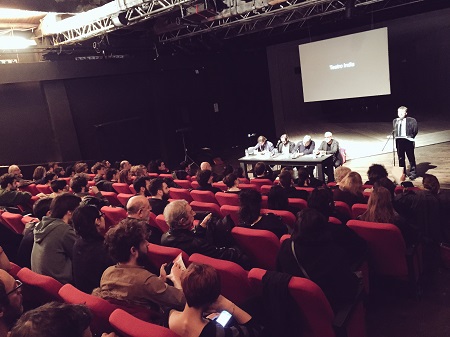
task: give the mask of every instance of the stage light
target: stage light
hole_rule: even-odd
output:
[[[33,46],[37,46],[36,41],[22,37],[16,36],[0,36],[0,49],[2,50],[6,50],[25,49]]]

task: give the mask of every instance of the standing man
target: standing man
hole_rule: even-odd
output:
[[[408,176],[413,181],[416,177],[416,164],[414,151],[415,145],[414,139],[418,132],[418,127],[416,119],[410,117],[406,117],[407,113],[407,107],[403,106],[398,108],[398,118],[393,120],[393,128],[399,162],[399,166],[403,167],[404,172],[406,175],[405,152],[410,164],[410,168]]]

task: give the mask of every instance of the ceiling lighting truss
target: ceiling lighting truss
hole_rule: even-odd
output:
[[[233,12],[230,10],[226,10],[221,13],[221,17],[212,18],[195,26],[190,25],[182,26],[177,30],[163,33],[159,37],[159,43],[171,42],[198,35],[211,32],[216,32],[218,38],[226,39],[258,32],[265,31],[269,34],[277,28],[287,31],[289,28],[293,29],[297,29],[302,27],[308,19],[319,17],[345,11],[346,7],[345,0],[289,0],[275,5],[263,6],[244,13],[226,17],[228,13],[226,11]],[[425,0],[355,0],[355,7],[360,8],[368,7],[373,12],[418,2]]]
[[[59,46],[72,44],[111,32],[129,25],[133,25],[150,18],[154,18],[158,16],[178,8],[182,5],[191,3],[194,0],[150,0],[133,1],[115,0],[117,11],[107,9],[112,8],[111,3],[89,11],[75,15],[69,18],[58,21],[46,33],[46,29],[42,29],[43,36],[50,36],[52,41],[52,45]],[[103,6],[107,14],[95,17],[96,12],[100,13]],[[86,17],[90,15],[94,18],[89,20],[82,20]],[[77,22],[82,22],[88,21],[78,25]],[[120,16],[120,23],[116,18]]]

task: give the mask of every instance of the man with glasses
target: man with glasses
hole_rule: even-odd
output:
[[[22,295],[21,290],[22,284],[19,280],[15,280],[12,276],[5,271],[0,269],[0,337],[6,337],[10,329],[11,329],[15,322],[21,315],[23,311],[22,300]]]

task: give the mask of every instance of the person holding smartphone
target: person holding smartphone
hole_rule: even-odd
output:
[[[186,299],[186,304],[184,310],[180,312],[175,310],[170,311],[168,315],[167,326],[181,337],[214,337],[218,336],[231,337],[256,337],[261,335],[263,327],[254,320],[251,315],[240,308],[235,304],[220,294],[221,286],[219,275],[217,271],[212,267],[207,265],[193,263],[183,272],[181,280],[182,289]],[[221,313],[216,320],[205,317],[207,312],[214,312]],[[233,320],[236,324],[231,324]]]

